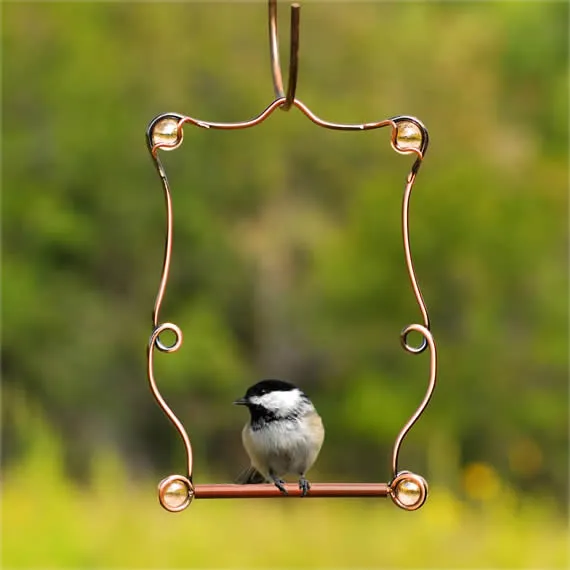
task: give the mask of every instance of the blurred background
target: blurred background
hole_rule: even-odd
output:
[[[197,501],[183,514],[168,514],[157,505],[156,483],[167,475],[185,470],[180,439],[153,399],[147,385],[145,351],[162,262],[165,218],[162,190],[144,141],[151,118],[168,110],[211,121],[242,121],[255,116],[272,101],[265,3],[7,3],[2,8],[3,85],[2,524],[3,567],[271,568],[568,567],[568,5],[564,3],[326,3],[305,1],[302,10],[298,97],[323,119],[339,122],[371,122],[402,114],[418,116],[429,129],[431,143],[410,203],[412,252],[439,351],[439,382],[431,404],[403,445],[399,467],[424,475],[431,485],[428,503],[417,513],[402,512],[388,501]],[[246,412],[230,405],[250,385],[264,377],[284,378],[302,386],[315,402],[327,426],[327,440],[311,481],[389,481],[393,439],[423,397],[428,377],[429,355],[411,356],[401,349],[398,335],[404,326],[421,320],[406,274],[400,231],[401,198],[412,157],[397,155],[389,145],[389,130],[344,134],[318,128],[293,108],[248,131],[211,132],[186,126],[182,148],[162,155],[171,182],[175,212],[173,266],[161,318],[181,326],[185,341],[179,353],[156,356],[156,375],[163,394],[185,424],[194,445],[196,482],[229,482],[248,464],[239,439]],[[280,5],[282,60],[286,69],[288,49],[288,7]]]

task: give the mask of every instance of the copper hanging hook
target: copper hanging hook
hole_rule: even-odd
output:
[[[268,0],[269,28],[270,56],[275,96],[279,99],[284,98],[286,99],[280,107],[283,111],[288,111],[292,105],[295,99],[298,71],[299,32],[300,16],[300,5],[296,3],[291,5],[290,51],[288,80],[286,95],[284,91],[282,73],[280,63],[277,18],[277,0]]]

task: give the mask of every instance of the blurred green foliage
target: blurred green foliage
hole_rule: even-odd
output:
[[[364,513],[379,536],[405,518],[417,538],[435,523],[449,544],[464,521],[450,516],[461,500],[482,501],[488,511],[462,529],[466,542],[477,525],[501,528],[489,550],[458,549],[445,566],[521,565],[530,536],[556,539],[567,504],[568,456],[568,5],[564,3],[307,3],[302,14],[299,98],[324,119],[341,122],[374,121],[401,114],[416,115],[429,127],[431,145],[411,198],[411,240],[416,267],[439,350],[439,383],[432,403],[403,446],[400,466],[422,474],[441,491],[416,516],[390,512],[381,523],[363,503],[291,507],[291,522],[340,517],[331,531],[340,537]],[[2,6],[3,142],[3,468],[7,474],[4,514],[10,532],[5,543],[11,565],[46,565],[45,560],[20,557],[16,529],[27,530],[36,504],[14,499],[34,487],[31,467],[35,440],[48,428],[58,443],[44,446],[39,475],[53,463],[60,471],[39,486],[43,511],[56,504],[64,505],[43,541],[57,540],[55,527],[74,527],[75,509],[96,509],[75,528],[78,542],[92,540],[96,520],[132,521],[125,505],[140,501],[141,528],[167,527],[168,517],[146,503],[154,492],[149,480],[182,470],[181,442],[152,399],[146,381],[144,350],[162,262],[164,209],[160,185],[145,147],[144,130],[154,116],[169,110],[213,121],[242,121],[259,113],[271,100],[264,3],[10,3]],[[420,318],[406,275],[400,232],[402,190],[412,159],[391,151],[388,132],[340,133],[318,129],[294,109],[248,131],[214,132],[186,127],[183,147],[163,157],[173,190],[175,225],[173,266],[161,319],[178,323],[185,335],[180,352],[156,357],[156,376],[164,394],[189,431],[195,451],[195,481],[229,480],[246,464],[239,437],[244,414],[229,403],[260,377],[281,377],[300,384],[313,397],[327,425],[327,440],[312,479],[387,481],[393,439],[424,394],[429,357],[407,355],[399,346],[399,330]],[[47,566],[168,565],[168,561],[145,556],[101,558],[107,547],[93,543],[89,554],[51,551]],[[349,551],[346,558],[315,558],[306,565],[424,565],[418,553],[371,560]],[[238,528],[248,506],[196,505],[212,526],[221,521]],[[121,458],[121,499],[115,505],[112,478],[97,475],[101,449]],[[501,511],[502,488],[523,499],[511,510]],[[540,558],[538,545],[528,566],[545,566],[563,558]],[[255,507],[263,517],[285,517],[279,506]],[[503,562],[490,551],[503,541],[513,545]],[[86,494],[89,484],[105,486],[105,502]],[[172,532],[181,545],[196,522]],[[142,529],[119,537],[142,544]],[[45,417],[48,427],[28,428],[35,416]],[[238,557],[218,564],[245,565],[243,546]],[[280,550],[284,565],[304,565]],[[172,564],[188,566],[188,558],[174,558]],[[160,548],[173,552],[168,536]],[[553,532],[542,519],[552,517]]]

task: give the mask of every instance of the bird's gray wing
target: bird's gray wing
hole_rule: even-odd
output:
[[[261,474],[252,466],[242,472],[236,479],[236,483],[241,484],[254,484],[265,483],[266,481],[265,477]]]

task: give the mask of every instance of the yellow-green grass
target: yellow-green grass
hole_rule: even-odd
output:
[[[22,463],[5,473],[3,485],[2,568],[13,568],[428,568],[568,568],[567,523],[553,508],[532,500],[518,498],[504,486],[493,500],[468,505],[441,488],[431,489],[428,501],[420,511],[412,513],[402,512],[388,500],[337,500],[195,501],[184,513],[170,514],[161,509],[156,498],[156,481],[131,483],[119,460],[111,454],[98,457],[93,460],[94,474],[90,487],[81,490],[62,475],[59,449],[51,437],[43,437]]]

